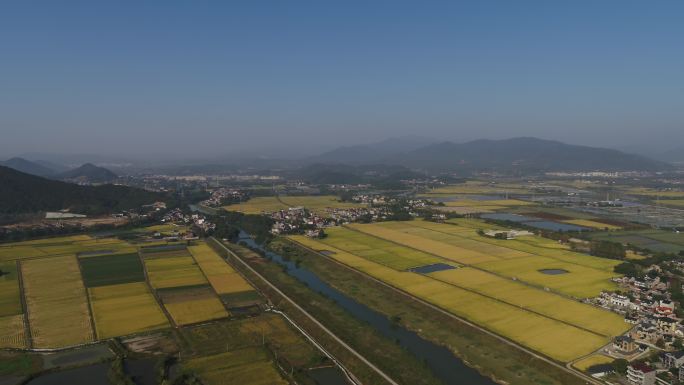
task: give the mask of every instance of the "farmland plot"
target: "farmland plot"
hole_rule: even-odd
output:
[[[158,290],[158,293],[163,304],[166,309],[170,314],[176,324],[180,325],[184,325],[228,317],[228,313],[219,299],[210,287],[205,287],[183,288]]]
[[[21,264],[25,294],[29,312],[29,322],[35,348],[53,348],[75,345],[93,341],[94,337],[89,312],[86,290],[82,281],[77,260],[74,256],[50,257],[49,258],[25,260]]]
[[[147,269],[150,282],[153,288],[157,289],[184,286],[202,285],[207,283],[206,279],[194,260],[191,256],[185,257],[179,257],[153,258],[145,258],[144,262]]]
[[[168,327],[169,323],[156,301],[144,282],[129,283],[94,287],[88,290],[93,311],[97,337],[103,339],[117,336],[121,336]]]

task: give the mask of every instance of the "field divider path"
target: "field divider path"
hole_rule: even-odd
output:
[[[85,290],[85,293],[88,306],[88,311],[91,328],[93,335],[93,341],[98,341],[98,336],[96,324],[94,317],[94,313],[89,291],[87,286],[85,285],[85,281],[83,273],[81,266],[80,261],[77,255],[75,255],[76,261],[81,279],[84,283],[83,286]]]
[[[139,258],[142,265],[146,285],[155,299],[155,300],[166,317],[174,328],[178,328],[179,326],[173,319],[173,318],[166,308],[158,295],[157,291],[153,288],[150,282],[146,266],[144,262],[144,258],[142,257],[142,253],[138,250],[137,254]]]
[[[298,304],[262,275],[254,269],[246,262],[231,250],[214,238],[211,238],[245,267],[261,280],[269,287],[281,296],[288,302],[303,314],[332,338],[389,383],[393,385],[400,385],[387,374],[380,369],[363,356],[330,330],[302,307]]]
[[[391,285],[345,264],[293,240],[286,238],[291,243],[303,249],[311,252],[346,269],[356,273],[365,278],[384,286],[401,294],[406,297],[442,314],[492,337],[529,355],[546,363],[595,385],[604,385],[604,383],[584,374],[584,373],[564,365],[542,354],[527,348],[509,339],[482,327],[466,319],[456,315],[438,306],[417,297],[401,289]]]
[[[478,266],[466,263],[456,262],[464,266],[504,279],[519,283],[534,289],[554,294],[567,299],[582,303],[578,298],[558,291],[553,289],[525,281],[512,277],[493,271],[488,270]],[[395,245],[411,249],[417,251],[425,253],[449,262],[454,262],[444,257],[425,250],[419,249],[412,246],[400,243],[368,233],[362,231],[354,228],[343,225],[344,228],[353,231],[388,242],[395,244]],[[337,246],[341,250],[355,255],[354,253]],[[531,256],[536,256],[535,254],[531,254]],[[595,307],[599,307],[594,305],[589,305]]]
[[[23,279],[23,275],[21,269],[21,261],[16,259],[16,266],[17,276],[20,292],[20,299],[24,316],[23,321],[25,332],[25,342],[28,349],[33,349],[33,339],[32,337],[29,319],[29,310],[28,305],[25,294]]]

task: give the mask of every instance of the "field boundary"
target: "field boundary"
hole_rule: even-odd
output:
[[[33,340],[30,327],[29,316],[29,312],[28,305],[25,294],[23,280],[23,275],[21,267],[21,261],[16,259],[16,267],[18,283],[20,291],[20,299],[22,307],[23,313],[23,320],[25,332],[25,341],[27,349],[33,349]]]
[[[442,308],[412,295],[398,288],[342,263],[289,238],[284,238],[288,241],[303,249],[311,252],[323,258],[358,274],[364,277],[393,290],[407,297],[462,323],[499,340],[500,341],[546,363],[595,385],[603,385],[603,383],[592,378],[576,370],[569,368],[554,360],[542,354],[532,350],[504,337],[456,315]]]
[[[91,328],[93,336],[93,341],[99,341],[97,330],[92,303],[91,301],[89,288],[86,286],[82,268],[79,259],[77,255],[75,255],[76,261],[83,285],[85,292],[87,302],[88,306],[88,311]]]
[[[150,292],[172,327],[176,328],[180,327],[175,322],[163,304],[156,291],[151,285],[148,274],[146,264],[145,266],[144,259],[138,249],[138,256],[142,265],[145,279],[145,283]]]

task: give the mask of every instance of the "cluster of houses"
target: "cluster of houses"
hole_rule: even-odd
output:
[[[283,234],[304,233],[309,236],[316,237],[320,234],[320,230],[328,227],[341,225],[358,221],[363,217],[371,221],[376,221],[387,217],[391,214],[390,210],[386,207],[332,208],[327,208],[324,215],[306,209],[302,207],[293,207],[286,210],[278,210],[269,215],[275,221],[270,232],[274,234]]]
[[[599,305],[624,315],[625,321],[634,325],[628,337],[646,345],[656,345],[660,348],[667,349],[672,349],[676,340],[684,337],[684,328],[681,324],[681,320],[675,315],[675,304],[671,301],[667,282],[662,282],[658,276],[652,277],[647,276],[643,278],[623,277],[612,279],[621,287],[621,292],[615,293],[602,293],[596,300]],[[629,355],[636,347],[628,344],[624,347],[633,349],[615,349],[625,355]]]
[[[232,188],[219,188],[212,191],[210,197],[199,204],[201,205],[211,207],[219,207],[225,204],[225,202],[238,202],[243,201],[247,199],[247,194],[240,190]]]
[[[215,230],[216,224],[207,220],[207,218],[201,214],[197,213],[187,214],[179,209],[173,209],[166,213],[161,220],[162,223],[182,223],[190,226],[194,229],[196,229],[206,233]]]

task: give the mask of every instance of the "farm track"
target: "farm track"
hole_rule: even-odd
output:
[[[269,281],[262,275],[254,269],[246,262],[236,254],[212,237],[212,239],[217,243],[236,260],[261,280],[269,287],[277,293],[298,310],[312,322],[338,343],[380,376],[390,384],[393,385],[400,385],[384,372],[368,360],[325,326],[298,304]]]
[[[80,276],[83,283],[86,298],[88,306],[88,314],[90,322],[93,335],[93,341],[98,341],[98,335],[95,321],[94,316],[93,307],[91,301],[90,294],[87,287],[85,286],[85,282],[83,279],[83,273],[80,262],[77,255],[75,256]]]
[[[21,269],[21,260],[16,260],[16,266],[18,282],[20,290],[20,298],[24,315],[23,320],[25,332],[25,340],[27,349],[33,348],[33,339],[32,337],[29,319],[29,312],[28,305],[25,294],[23,280],[23,275]]]
[[[325,259],[334,263],[363,277],[399,293],[408,298],[443,314],[461,323],[471,327],[498,340],[554,367],[577,377],[591,384],[598,385],[603,385],[604,383],[596,380],[579,371],[572,368],[568,365],[564,365],[539,353],[525,347],[517,343],[465,319],[455,315],[444,309],[421,299],[394,286],[388,284],[363,272],[355,269],[347,265],[295,241],[287,239],[292,243]]]

